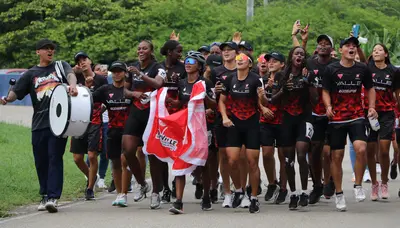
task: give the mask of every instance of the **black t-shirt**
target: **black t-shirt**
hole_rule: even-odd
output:
[[[222,65],[217,67],[216,67],[211,70],[211,81],[214,85],[218,82],[224,84],[226,80],[232,76],[232,74],[236,73],[237,71],[237,69],[236,68],[232,70],[227,69],[224,65]],[[231,102],[229,93],[227,99],[226,103],[226,107],[228,114],[229,114]],[[218,103],[220,95],[218,94],[217,93],[216,98],[217,103]],[[219,106],[217,106],[218,112],[219,110]]]
[[[165,80],[164,87],[169,87],[176,88],[178,83],[179,79],[183,79],[187,77],[187,74],[185,70],[185,66],[182,62],[178,61],[176,64],[171,67],[170,68],[166,67],[166,62],[164,61],[161,63],[160,63],[164,68],[166,72],[166,76]],[[178,77],[178,81],[173,81],[171,77],[172,77],[173,73],[175,73]]]
[[[231,111],[233,115],[242,120],[246,120],[258,112],[258,97],[257,88],[262,87],[262,83],[259,76],[253,72],[249,72],[247,77],[243,80],[239,80],[236,72],[224,82],[224,89],[223,94],[226,96],[230,95],[232,103],[231,104]]]
[[[131,100],[124,97],[124,87],[118,88],[111,84],[107,84],[109,85],[104,85],[97,90],[92,94],[94,102],[100,102],[104,104],[107,108],[108,112],[109,120],[108,124],[109,128],[124,128],[126,119],[127,119],[129,112],[129,107],[131,104]]]
[[[53,62],[49,65],[45,67],[34,66],[24,73],[21,77],[16,83],[12,90],[16,93],[18,100],[22,100],[26,95],[30,94],[32,104],[34,111],[32,119],[32,131],[48,128],[50,127],[49,118],[49,112],[50,98],[52,94],[54,88],[58,85],[62,83],[67,83],[66,78],[65,78],[68,74],[73,73],[71,66],[62,60],[62,64],[64,69],[65,75],[62,79],[58,77],[55,68],[55,62]]]
[[[362,85],[366,89],[372,88],[373,84],[371,72],[368,68],[366,64],[357,62],[351,67],[343,67],[338,61],[327,66],[325,71],[322,83],[324,89],[330,92],[331,100],[331,104],[335,113],[334,118],[330,121],[333,123],[348,122],[357,119],[364,118],[364,114],[361,95]]]

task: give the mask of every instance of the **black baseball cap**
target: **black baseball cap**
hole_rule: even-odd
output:
[[[210,52],[210,47],[205,45],[201,46],[197,51],[202,52],[203,51]]]
[[[238,50],[238,46],[235,42],[229,41],[227,42],[225,42],[220,45],[220,49],[223,50],[224,47],[227,46],[235,50]]]
[[[247,51],[253,51],[253,47],[252,46],[249,42],[245,41],[241,41],[238,46],[240,49],[240,47],[244,47]]]
[[[77,53],[76,53],[74,57],[75,62],[77,63],[78,62],[80,57],[83,57],[91,59],[89,57],[85,52],[81,51]]]
[[[36,44],[36,50],[39,50],[46,46],[50,45],[51,46],[55,49],[57,47],[55,43],[54,42],[50,40],[45,38],[46,39],[43,39],[39,40]]]
[[[273,52],[266,54],[264,57],[268,62],[270,58],[276,59],[277,60],[281,62],[285,62],[285,58],[284,55],[279,52]]]
[[[358,48],[359,44],[359,40],[357,38],[353,37],[349,37],[347,38],[346,38],[342,40],[341,40],[340,44],[340,48],[341,48],[346,44],[350,43],[354,43]]]
[[[319,35],[317,39],[317,43],[318,43],[322,40],[328,40],[330,43],[332,47],[333,48],[334,48],[334,44],[333,40],[330,36],[325,34],[320,34],[322,35]]]
[[[222,59],[222,57],[218,55],[212,54],[213,55],[209,55],[206,61],[206,65],[210,66],[211,68],[219,66],[223,64]]]
[[[110,72],[111,70],[111,72],[115,69],[119,69],[124,71],[127,72],[127,67],[125,63],[121,61],[116,61],[112,63],[109,69]]]

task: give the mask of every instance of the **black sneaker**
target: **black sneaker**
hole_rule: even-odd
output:
[[[170,203],[171,195],[171,190],[169,189],[164,188],[163,193],[161,200],[161,203],[165,204]]]
[[[392,160],[390,170],[390,176],[392,180],[395,180],[397,177],[397,164],[394,164]]]
[[[288,192],[286,189],[280,189],[276,200],[275,203],[278,204],[284,203],[286,199]]]
[[[300,196],[299,205],[302,207],[306,207],[308,206],[309,196],[309,195],[303,192]]]
[[[251,202],[249,209],[249,212],[252,213],[258,213],[260,212],[259,207],[260,203],[259,205],[258,199],[252,199]]]
[[[183,211],[183,203],[181,202],[175,201],[177,202],[174,202],[172,206],[169,210],[169,212],[173,213],[174,214],[181,214],[185,213]]]
[[[85,199],[88,200],[93,200],[95,199],[94,195],[94,191],[91,189],[86,189],[85,195]]]
[[[310,196],[309,200],[309,204],[315,204],[319,202],[320,200],[321,195],[322,197],[323,191],[323,186],[315,186],[313,190],[311,192],[309,198]]]
[[[241,205],[241,202],[244,196],[244,192],[235,192],[234,195],[234,197],[232,201],[232,208],[236,208]]]
[[[266,194],[265,195],[265,201],[270,201],[274,196],[275,195],[276,195],[279,190],[279,186],[275,184],[269,184],[267,190]]]
[[[197,199],[201,199],[203,196],[203,185],[199,183],[196,184],[195,194],[195,198]]]
[[[176,183],[174,180],[172,183],[171,197],[174,199],[176,198]]]
[[[211,202],[209,198],[207,199],[203,198],[201,203],[201,207],[203,211],[208,211],[212,210]]]
[[[110,193],[115,191],[116,189],[115,185],[114,180],[112,180],[109,186],[108,191]]]
[[[212,204],[217,204],[218,202],[218,190],[216,189],[211,189],[210,192],[210,197]]]
[[[333,180],[331,179],[328,184],[324,186],[323,193],[326,199],[329,199],[334,195],[335,191],[335,186]]]
[[[291,195],[290,198],[289,208],[290,210],[294,210],[297,209],[298,206],[299,196],[295,195]]]

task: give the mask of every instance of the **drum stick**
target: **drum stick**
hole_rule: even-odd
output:
[[[10,92],[12,88],[16,83],[16,79],[12,78],[9,80],[9,84],[10,86],[7,93],[7,98],[8,96],[8,95]]]

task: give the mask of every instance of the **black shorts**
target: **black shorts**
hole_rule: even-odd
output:
[[[87,154],[88,151],[101,152],[102,150],[102,125],[96,124],[90,124],[87,132],[85,135],[79,138],[72,137],[71,139],[70,152],[74,153],[75,154]]]
[[[347,138],[347,134],[349,134],[349,138],[352,143],[357,140],[365,141],[366,143],[368,136],[368,129],[365,125],[365,120],[363,119],[359,119],[351,122],[343,123],[333,123],[329,125],[330,133],[330,142],[331,150],[339,150],[344,149],[346,144]]]
[[[393,111],[382,111],[378,112],[378,120],[380,127],[379,131],[374,131],[370,126],[369,120],[366,116],[365,122],[368,127],[369,131],[368,142],[378,142],[378,136],[380,140],[390,140],[390,141],[394,140],[395,117],[395,115]],[[366,111],[366,115],[367,117],[367,113]]]
[[[236,147],[240,148],[244,145],[247,149],[260,150],[259,118],[258,112],[246,120],[241,120],[237,118],[233,115],[231,116],[231,120],[235,126],[229,127],[227,131],[227,138],[226,147]]]
[[[124,130],[121,128],[110,128],[108,129],[107,148],[107,158],[110,159],[114,160],[115,159],[120,159],[121,155],[122,147],[122,137]]]
[[[282,143],[281,140],[281,134],[280,130],[281,128],[281,124],[276,124],[260,123],[260,140],[261,146],[271,146],[280,147]]]
[[[306,114],[301,114],[297,116],[293,116],[286,112],[284,112],[283,117],[281,128],[281,135],[282,147],[292,147],[296,145],[296,142],[311,142],[311,138],[312,138],[314,133],[313,126],[310,122],[307,121]]]
[[[216,116],[214,128],[215,136],[216,147],[219,148],[224,148],[226,147],[227,139],[227,135],[228,129],[222,125],[222,117],[220,113],[217,113],[217,116]]]
[[[328,141],[327,138],[328,129],[329,121],[327,117],[325,116],[313,116],[312,119],[313,122],[312,123],[314,131],[313,136],[311,141],[314,142],[324,142],[326,143]]]
[[[395,130],[396,140],[397,144],[400,145],[400,128],[396,128]]]
[[[128,118],[125,125],[123,135],[128,135],[135,136],[141,139],[143,135],[146,128],[149,116],[150,109],[141,110],[137,108],[134,104],[131,108]],[[143,142],[141,142],[139,146],[143,146]]]

